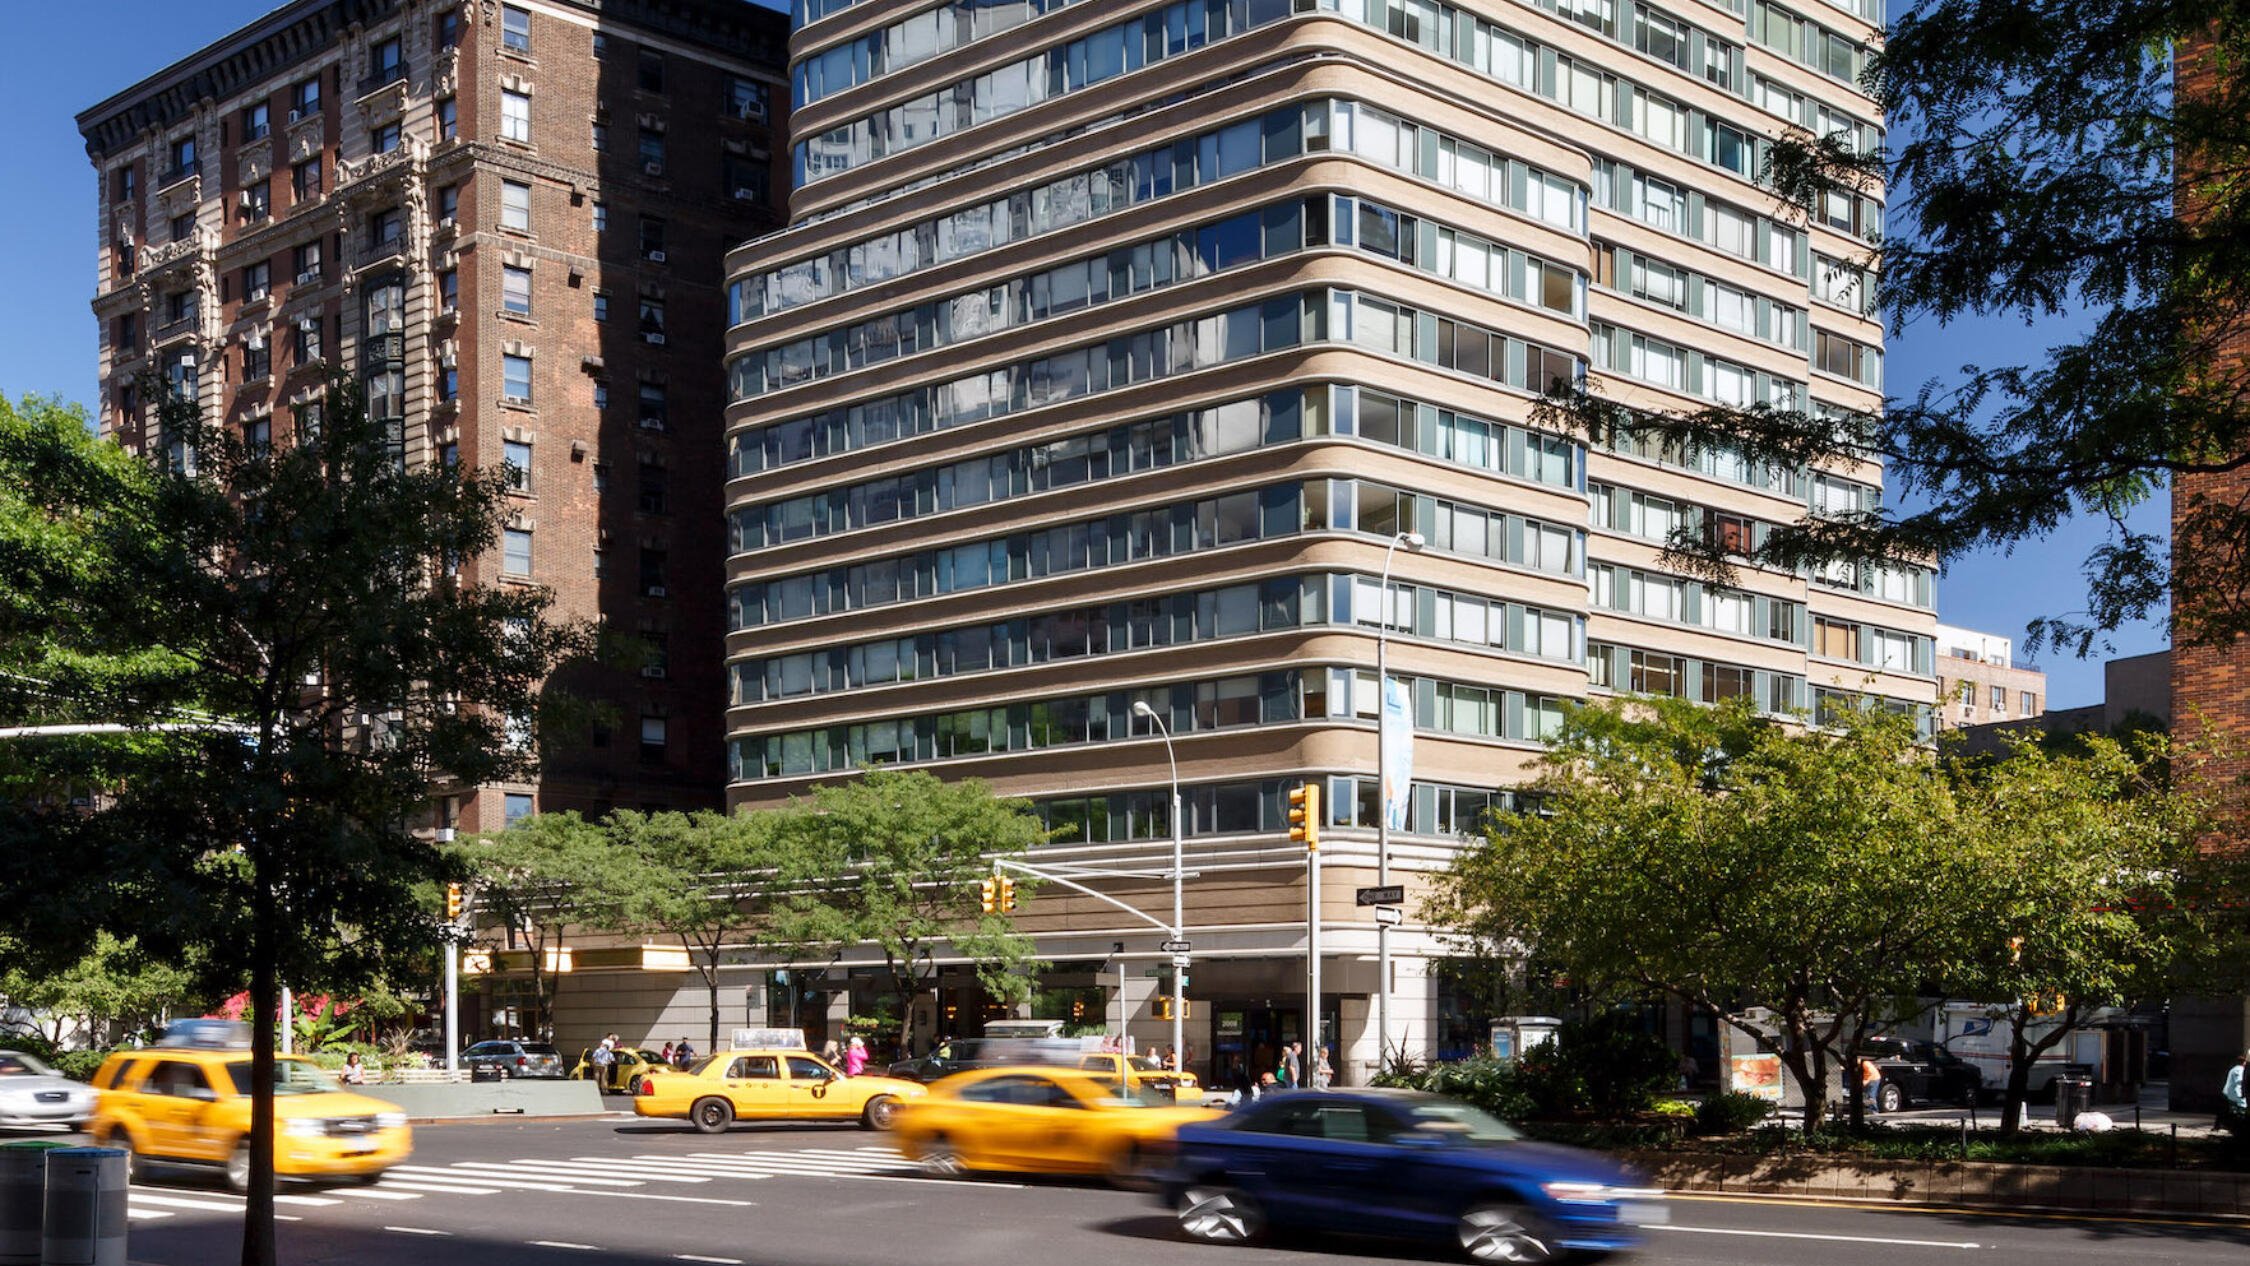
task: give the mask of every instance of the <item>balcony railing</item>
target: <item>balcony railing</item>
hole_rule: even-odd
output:
[[[388,85],[407,79],[409,75],[409,64],[403,60],[391,67],[379,69],[359,81],[357,95],[363,97]]]
[[[356,257],[357,266],[366,267],[405,255],[407,243],[404,234],[371,242],[361,247]]]
[[[177,337],[194,333],[200,322],[200,313],[190,313],[183,316],[171,319],[154,326],[151,332],[151,343],[161,343]]]
[[[160,190],[198,175],[199,167],[195,161],[190,162],[169,168],[162,173],[157,182]]]
[[[145,274],[159,270],[194,256],[203,244],[199,236],[172,241],[160,245],[143,248],[140,264],[140,271]]]
[[[420,142],[414,138],[403,138],[398,146],[386,152],[372,155],[357,162],[338,162],[334,189],[340,194],[357,185],[386,176],[407,171],[421,157]]]

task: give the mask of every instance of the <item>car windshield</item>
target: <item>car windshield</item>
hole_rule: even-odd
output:
[[[0,1053],[0,1077],[24,1075],[37,1076],[55,1076],[53,1070],[34,1057],[16,1052]]]
[[[1408,1108],[1408,1115],[1416,1132],[1476,1143],[1516,1141],[1521,1135],[1501,1120],[1480,1109],[1464,1103],[1439,1100],[1415,1103]]]
[[[337,1085],[316,1067],[302,1060],[276,1060],[273,1084],[274,1093],[278,1096],[313,1094],[338,1090]],[[251,1093],[254,1081],[251,1062],[243,1061],[227,1064],[227,1072],[238,1093],[246,1095]]]
[[[1130,1066],[1137,1071],[1146,1072],[1159,1072],[1168,1071],[1160,1060],[1150,1056],[1131,1056],[1129,1060]]]
[[[560,1057],[560,1052],[555,1046],[544,1044],[523,1044],[522,1049],[525,1054],[537,1057]]]
[[[1169,1093],[1150,1087],[1123,1087],[1113,1081],[1104,1081],[1103,1086],[1103,1097],[1098,1101],[1101,1106],[1112,1108],[1138,1108],[1173,1107],[1177,1105]]]
[[[705,1057],[695,1062],[688,1070],[694,1075],[701,1076],[728,1057],[719,1055]]]

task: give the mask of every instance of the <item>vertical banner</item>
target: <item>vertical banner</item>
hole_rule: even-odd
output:
[[[1397,678],[1386,678],[1383,684],[1379,739],[1384,770],[1383,811],[1390,830],[1403,830],[1407,825],[1413,769],[1413,708],[1409,689]]]

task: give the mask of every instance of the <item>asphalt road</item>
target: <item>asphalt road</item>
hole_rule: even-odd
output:
[[[1023,1266],[1051,1263],[1131,1262],[1135,1266],[1356,1266],[1373,1262],[1451,1260],[1441,1252],[1335,1239],[1227,1249],[1186,1243],[1151,1196],[1077,1182],[922,1179],[887,1149],[882,1136],[850,1127],[741,1126],[719,1139],[623,1117],[572,1122],[482,1122],[418,1127],[413,1160],[372,1186],[285,1187],[281,1260],[296,1266],[553,1264],[599,1262],[615,1266],[692,1262],[746,1266]],[[1911,1212],[1827,1205],[1678,1198],[1670,1202],[1671,1225],[1653,1230],[1641,1260],[1719,1265],[1818,1262],[1822,1266],[2061,1266],[2132,1259],[2134,1266],[2237,1266],[2250,1258],[2250,1225]],[[239,1253],[239,1201],[208,1177],[184,1171],[132,1192],[131,1261],[149,1266],[214,1266]]]

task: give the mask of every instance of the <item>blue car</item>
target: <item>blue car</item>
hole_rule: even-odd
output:
[[[1452,1243],[1475,1261],[1541,1263],[1569,1254],[1614,1252],[1638,1246],[1638,1228],[1666,1220],[1660,1192],[1636,1186],[1627,1171],[1596,1154],[1525,1140],[1504,1123],[1471,1105],[1419,1092],[1386,1090],[1275,1093],[1222,1119],[1182,1127],[1163,1187],[1184,1234],[1209,1243],[1254,1241],[1269,1229],[1332,1232]]]

